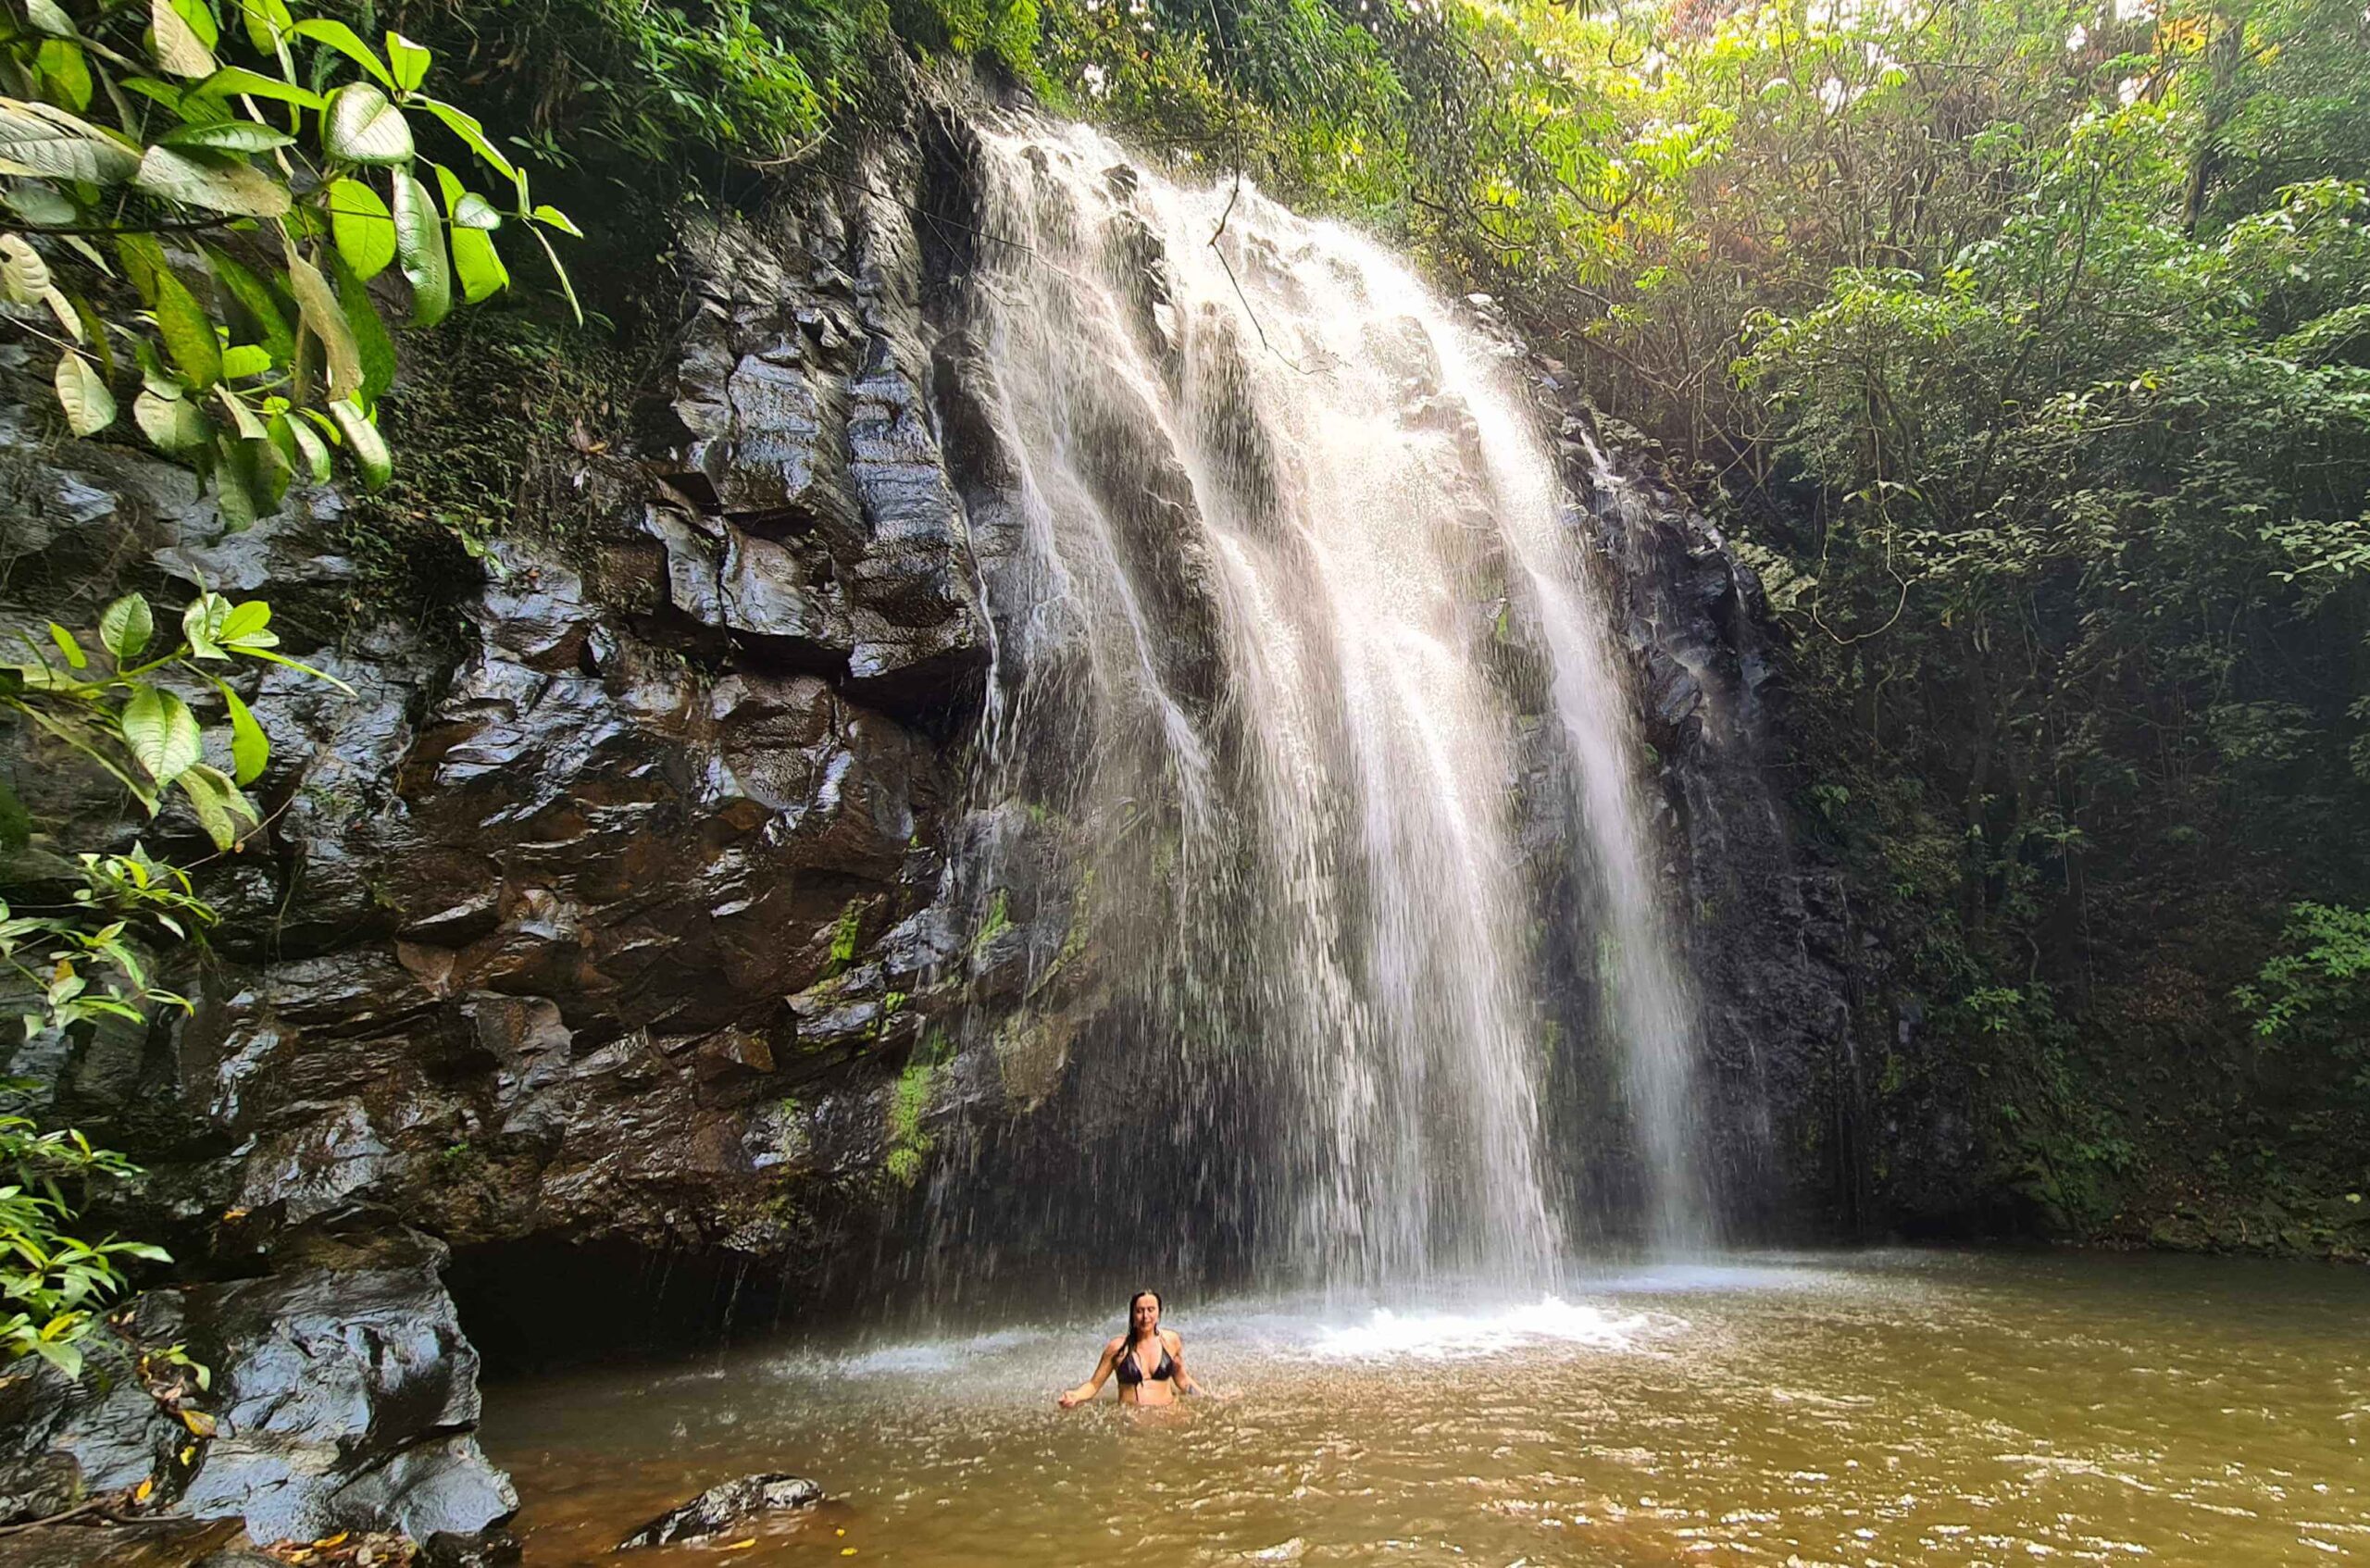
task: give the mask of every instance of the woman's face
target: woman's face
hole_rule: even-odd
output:
[[[1148,1292],[1138,1296],[1130,1306],[1131,1326],[1136,1335],[1141,1336],[1156,1330],[1160,1317],[1160,1304],[1157,1297]]]

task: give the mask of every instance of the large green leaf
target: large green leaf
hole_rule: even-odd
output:
[[[414,142],[405,116],[376,87],[368,83],[352,83],[332,93],[322,118],[321,136],[324,151],[334,160],[360,165],[393,166],[408,163],[414,155]]]
[[[347,400],[330,403],[329,407],[344,436],[356,466],[362,473],[367,489],[374,491],[385,484],[392,473],[392,461],[380,432],[357,405]]]
[[[143,594],[132,592],[113,601],[102,613],[99,628],[101,641],[120,666],[132,661],[146,648],[154,634],[155,621],[152,608]]]
[[[214,641],[225,647],[241,645],[273,646],[278,644],[278,637],[268,629],[273,612],[266,600],[247,600],[232,604],[222,616],[213,630]]]
[[[118,183],[132,177],[142,165],[140,153],[92,125],[53,106],[0,97],[0,158],[28,169],[32,175],[102,184]]]
[[[333,254],[331,269],[339,301],[353,335],[362,375],[356,400],[368,408],[392,386],[399,364],[394,344],[367,286]]]
[[[232,733],[233,778],[236,784],[244,786],[259,777],[268,764],[270,751],[268,739],[246,704],[228,684],[217,678],[214,683],[224,701]]]
[[[294,26],[294,19],[283,0],[240,0],[240,10],[248,38],[258,54],[270,55],[275,54],[282,39]]]
[[[293,356],[293,334],[278,298],[264,280],[234,258],[214,246],[204,246],[203,251],[217,278],[247,317],[254,332],[275,363],[284,364]],[[236,338],[241,325],[234,317],[231,323]]]
[[[208,765],[197,764],[183,771],[178,781],[195,816],[219,850],[228,851],[239,842],[242,822],[250,828],[259,824],[258,813],[231,779]]]
[[[178,147],[196,147],[223,152],[243,153],[265,152],[294,143],[294,136],[252,119],[231,118],[209,122],[187,124],[176,128],[157,139],[158,144]]]
[[[308,19],[297,23],[291,31],[293,36],[321,43],[340,52],[361,66],[390,91],[397,89],[394,79],[365,42],[345,24],[326,19]]]
[[[455,227],[451,232],[452,255],[455,272],[460,281],[466,302],[475,305],[509,286],[510,278],[490,235],[478,229]]]
[[[218,512],[226,533],[244,532],[267,508],[254,478],[252,465],[243,460],[249,444],[226,432],[217,443],[217,459],[212,465]],[[228,657],[218,651],[214,656]]]
[[[449,235],[455,273],[461,283],[466,300],[473,305],[509,286],[508,272],[486,230],[499,227],[501,216],[481,195],[466,190],[457,177],[443,165],[433,165],[443,204],[454,225]]]
[[[291,211],[292,200],[286,184],[229,156],[155,145],[142,157],[134,181],[139,188],[167,199],[235,216],[275,218]]]
[[[77,31],[70,16],[56,0],[26,0],[27,19],[37,31],[59,38],[73,38]]]
[[[166,265],[162,247],[152,234],[127,232],[116,235],[115,245],[126,275],[143,302],[153,306],[156,298],[155,277]]]
[[[281,101],[318,112],[323,106],[323,99],[317,93],[301,86],[240,67],[225,67],[190,89],[191,93],[208,98],[236,94]]]
[[[517,180],[518,169],[486,135],[481,121],[456,107],[431,98],[421,98],[413,100],[440,120],[481,159],[508,180]]]
[[[394,259],[396,253],[396,231],[388,205],[368,184],[351,178],[341,178],[329,184],[326,196],[333,238],[340,255],[360,280],[375,276]]]
[[[81,45],[67,40],[50,39],[40,44],[36,58],[37,72],[48,82],[53,95],[79,113],[90,104],[94,84]]]
[[[431,60],[431,51],[390,30],[386,34],[387,58],[397,87],[406,93],[417,89],[424,79]]]
[[[169,268],[159,270],[156,278],[156,295],[155,314],[160,335],[184,381],[196,391],[204,391],[220,380],[222,367],[214,322]]]
[[[55,285],[49,268],[38,252],[21,235],[0,233],[0,286],[11,301],[21,304],[35,303]]]
[[[168,784],[203,759],[202,731],[192,711],[177,694],[143,683],[122,711],[120,726],[125,741],[133,757],[159,787]]]
[[[218,630],[232,610],[230,602],[221,594],[208,591],[200,593],[183,611],[182,632],[193,656],[201,659],[224,660],[230,657],[218,643]]]
[[[217,68],[209,45],[170,0],[151,0],[150,15],[155,59],[167,74],[186,78],[206,77]]]
[[[306,421],[284,412],[273,415],[268,426],[271,440],[293,467],[301,462],[303,470],[314,483],[327,483],[331,475],[331,460],[327,447]]]
[[[350,396],[363,384],[363,371],[352,329],[334,292],[318,269],[290,248],[284,252],[291,287],[297,301],[304,324],[323,346],[329,372],[329,396],[333,399]]]
[[[133,402],[134,420],[155,447],[168,456],[182,456],[204,447],[211,436],[211,426],[204,415],[185,397],[165,395],[154,390],[143,390]]]
[[[443,320],[451,307],[451,278],[443,240],[443,228],[432,198],[418,180],[405,171],[394,176],[394,218],[401,268],[414,292],[413,323],[425,328]]]
[[[73,434],[79,437],[94,435],[114,422],[118,404],[106,382],[80,354],[69,348],[61,357],[54,378],[55,390]]]

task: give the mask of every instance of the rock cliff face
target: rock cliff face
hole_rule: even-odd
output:
[[[59,442],[30,395],[0,419],[7,622],[95,606],[131,586],[176,602],[196,584],[273,601],[290,650],[350,682],[354,698],[275,669],[247,697],[279,745],[261,790],[269,828],[203,875],[228,918],[209,952],[171,978],[195,1009],[79,1039],[35,1039],[6,1068],[45,1083],[46,1114],[131,1151],[154,1172],[133,1226],[165,1236],[193,1275],[252,1278],[155,1312],[247,1313],[230,1412],[271,1373],[267,1338],[347,1333],[359,1301],[393,1296],[445,1395],[414,1403],[403,1463],[468,1467],[473,1372],[430,1273],[393,1276],[369,1263],[379,1238],[422,1234],[456,1251],[467,1327],[498,1334],[502,1306],[530,1300],[547,1342],[629,1330],[664,1257],[716,1289],[811,1294],[836,1256],[902,1207],[927,1151],[937,1014],[1011,982],[1000,954],[1073,947],[1068,898],[1032,889],[986,921],[948,891],[947,857],[999,823],[962,815],[964,773],[992,640],[982,603],[1011,482],[962,389],[963,134],[938,112],[875,140],[842,177],[788,191],[771,217],[692,235],[681,334],[630,455],[586,457],[569,506],[493,549],[481,581],[428,627],[374,609],[318,530],[346,504],[333,490],[296,494],[284,516],[227,539],[182,475],[118,447]],[[1598,467],[1578,396],[1542,371],[1564,403],[1573,489],[1619,579],[1669,807],[1670,872],[1690,892],[1714,1028],[1724,1184],[1757,1225],[1834,1211],[1851,923],[1831,878],[1794,863],[1760,750],[1773,660],[1759,640],[1757,587],[1698,516],[1643,474]],[[218,1483],[188,1482],[187,1507],[244,1512],[258,1537],[312,1529],[396,1450],[343,1440],[295,1499],[226,1449]],[[132,834],[117,800],[48,754],[19,753],[6,764],[36,815],[68,820],[78,846]],[[1040,1024],[1034,1101],[1054,1101],[1095,992],[1073,976],[1077,1016]],[[474,1530],[508,1507],[496,1477],[429,1488],[466,1500],[417,1528]],[[204,842],[172,818],[146,829],[152,845],[195,861]],[[317,1275],[323,1247],[357,1247],[344,1288]],[[380,1512],[410,1522],[392,1480]]]

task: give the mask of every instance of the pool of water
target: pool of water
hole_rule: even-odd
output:
[[[773,1344],[682,1365],[498,1383],[489,1388],[485,1447],[517,1479],[529,1568],[592,1562],[642,1521],[711,1483],[758,1469],[811,1475],[834,1500],[708,1545],[637,1553],[644,1563],[1175,1564],[1918,1564],[2150,1561],[2223,1567],[2370,1557],[2370,1273],[2308,1265],[2152,1257],[1890,1253],[1744,1258],[1715,1266],[1576,1272],[1553,1294],[1512,1301],[1451,1292],[1378,1301],[1250,1300],[1168,1303],[1196,1376],[1226,1397],[1163,1411],[1054,1410],[1053,1394],[1083,1377],[1117,1320],[1000,1325],[933,1338]]]

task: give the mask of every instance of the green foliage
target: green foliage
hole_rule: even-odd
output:
[[[78,1211],[69,1193],[96,1179],[136,1177],[138,1170],[118,1154],[94,1148],[79,1132],[44,1132],[24,1116],[0,1113],[0,1363],[36,1353],[72,1377],[83,1364],[81,1344],[95,1325],[95,1312],[129,1287],[118,1260],[170,1261],[164,1250],[149,1244],[110,1238],[85,1242],[62,1233]]]
[[[147,925],[159,927],[180,941],[213,924],[214,911],[193,894],[188,877],[178,868],[155,862],[136,844],[129,855],[81,854],[79,862],[83,886],[75,890],[70,910],[19,913],[0,900],[0,962],[36,1005],[20,1019],[27,1035],[109,1017],[144,1023],[143,1002],[190,1009],[186,998],[152,987],[137,947]]]
[[[887,1115],[888,1151],[883,1166],[889,1176],[901,1186],[911,1187],[920,1176],[932,1139],[920,1125],[931,1099],[936,1064],[925,1058],[915,1061],[904,1069],[892,1089]]]
[[[853,963],[861,942],[861,927],[867,906],[864,900],[854,900],[844,908],[834,927],[824,973],[824,978],[832,978],[845,972]]]
[[[264,661],[291,667],[345,691],[343,683],[279,652],[268,604],[259,600],[234,604],[206,591],[183,611],[177,639],[157,642],[154,610],[138,592],[108,604],[94,631],[80,636],[52,620],[49,647],[24,637],[27,659],[0,666],[0,709],[19,715],[48,740],[60,743],[114,777],[153,818],[174,789],[218,849],[230,850],[261,820],[244,788],[261,775],[269,759],[269,742],[244,703],[223,677],[239,659]],[[229,772],[208,761],[205,726],[170,681],[220,703]]]
[[[155,817],[171,790],[220,850],[233,850],[260,819],[245,790],[268,765],[269,740],[225,676],[242,659],[279,664],[343,685],[278,651],[268,604],[204,591],[181,615],[178,636],[160,640],[155,608],[138,592],[117,598],[82,634],[51,621],[46,644],[25,637],[26,660],[0,666],[0,706],[26,722],[36,740],[59,745],[107,772]],[[81,882],[66,903],[0,904],[0,961],[28,1005],[20,1019],[27,1039],[48,1030],[81,1030],[110,1019],[143,1025],[154,1007],[191,1008],[187,999],[151,984],[144,952],[198,936],[218,918],[181,868],[156,861],[137,843],[126,853],[80,852],[74,863]],[[169,1261],[159,1248],[131,1240],[82,1241],[69,1232],[80,1211],[72,1193],[95,1180],[138,1174],[122,1157],[94,1148],[79,1130],[44,1131],[27,1116],[0,1113],[0,1357],[39,1354],[72,1376],[99,1307],[127,1288],[119,1260]],[[25,852],[38,825],[9,796],[7,850]],[[210,750],[229,769],[207,761],[209,735],[183,691],[221,706]]]
[[[334,19],[298,19],[282,0],[238,0],[229,28],[213,0],[170,0],[77,10],[48,0],[0,34],[0,198],[13,231],[0,233],[0,284],[17,325],[59,350],[53,382],[69,430],[93,437],[115,426],[129,391],[132,422],[153,448],[212,479],[223,517],[234,529],[275,509],[293,479],[327,480],[338,447],[368,489],[385,483],[392,463],[372,415],[394,373],[393,342],[364,284],[393,263],[409,286],[413,324],[432,327],[461,299],[473,305],[507,287],[510,274],[491,235],[505,224],[533,238],[568,290],[544,230],[577,232],[564,213],[533,201],[525,168],[497,148],[475,117],[422,91],[431,53],[390,31],[383,54]],[[468,185],[456,163],[495,181],[512,205],[505,211]],[[447,162],[422,151],[424,134]]]
[[[2326,1052],[2346,1090],[2370,1096],[2370,910],[2301,902],[2292,908],[2284,939],[2287,949],[2265,961],[2253,984],[2238,989],[2234,999],[2252,1015],[2256,1035],[2268,1041]]]

